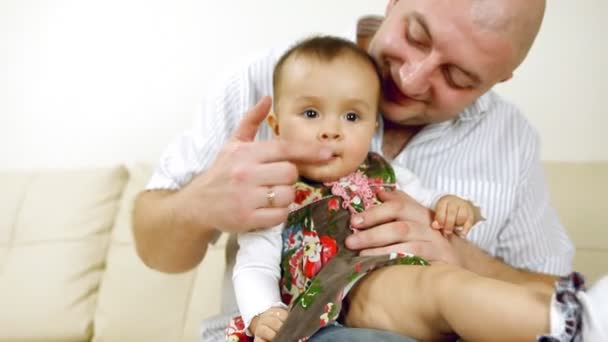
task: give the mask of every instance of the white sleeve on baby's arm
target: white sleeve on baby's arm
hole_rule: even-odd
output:
[[[275,227],[259,231],[242,234],[238,236],[239,248],[233,273],[233,281],[238,307],[246,327],[248,327],[255,316],[262,313],[272,307],[287,307],[282,303],[279,288],[282,235],[283,224]]]
[[[397,184],[398,189],[404,192],[413,198],[427,208],[434,210],[437,203],[442,196],[449,194],[425,188],[422,184],[419,178],[408,169],[403,167],[392,165],[396,176]]]

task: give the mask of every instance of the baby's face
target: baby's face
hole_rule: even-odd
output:
[[[379,83],[374,70],[370,65],[351,56],[346,55],[338,57],[331,61],[320,61],[315,58],[303,56],[297,56],[287,61],[282,72],[283,77],[279,85],[279,98],[275,104],[276,116],[269,117],[269,122],[278,138],[307,145],[320,145],[328,147],[333,151],[333,158],[321,164],[298,164],[299,175],[317,181],[334,181],[356,170],[365,159],[376,128],[377,109],[379,98]]]

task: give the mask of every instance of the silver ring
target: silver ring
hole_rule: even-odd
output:
[[[275,191],[271,188],[268,189],[266,196],[268,207],[274,207],[276,195]]]

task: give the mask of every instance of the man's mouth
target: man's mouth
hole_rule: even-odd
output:
[[[407,96],[402,92],[394,81],[391,75],[387,74],[383,82],[383,94],[384,98],[390,102],[400,104],[404,104],[412,99]]]

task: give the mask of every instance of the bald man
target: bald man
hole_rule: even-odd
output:
[[[467,237],[445,236],[430,228],[431,212],[400,192],[384,194],[382,204],[352,218],[350,223],[360,231],[347,239],[347,246],[366,255],[403,251],[422,256],[434,264],[453,264],[484,276],[541,289],[552,286],[556,276],[570,273],[573,254],[572,244],[551,206],[540,160],[538,135],[517,108],[490,90],[495,84],[508,80],[527,55],[542,22],[545,2],[537,0],[389,0],[381,23],[370,16],[360,23],[357,37],[380,66],[383,81],[382,120],[370,149],[383,155],[395,165],[410,168],[426,186],[468,198],[480,207],[486,220],[478,224]],[[196,125],[167,148],[145,191],[138,198],[135,209],[134,230],[139,256],[149,267],[166,272],[181,272],[193,268],[203,259],[207,246],[222,232],[238,233],[279,224],[285,220],[294,197],[293,183],[297,180],[296,162],[324,162],[332,156],[325,146],[299,146],[271,140],[272,134],[263,121],[269,112],[273,64],[289,46],[285,45],[262,53],[231,70],[224,82],[216,84]],[[370,331],[346,331],[335,332],[324,339],[368,340]],[[360,306],[374,299],[374,292],[357,291],[350,301]],[[232,292],[227,292],[224,303],[225,314],[235,309]],[[235,248],[232,243],[227,252],[230,271]],[[374,335],[373,340],[390,340],[396,336]],[[218,318],[218,328],[226,322]]]

